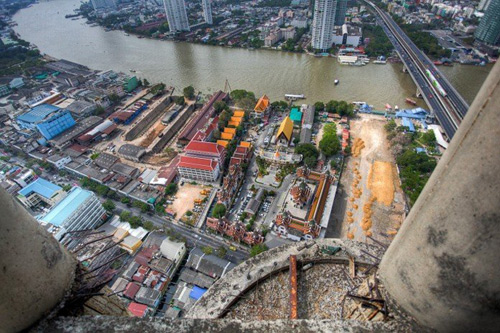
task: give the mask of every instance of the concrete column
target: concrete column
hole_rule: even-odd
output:
[[[440,331],[455,332],[470,331],[483,332],[497,330],[500,326],[500,64],[496,64],[474,101],[460,127],[395,239],[383,257],[380,267],[380,275],[390,296],[422,324]]]
[[[31,215],[4,190],[0,188],[0,332],[16,332],[28,327],[47,315],[54,307],[60,303],[72,284],[76,267],[76,262],[73,258],[49,233],[45,231]]]

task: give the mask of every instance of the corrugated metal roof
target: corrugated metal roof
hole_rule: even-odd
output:
[[[52,113],[57,111],[61,108],[48,104],[42,104],[40,105],[35,107],[31,109],[32,110],[16,118],[19,120],[25,122],[33,123],[38,122],[42,120],[47,116]]]
[[[83,189],[79,187],[74,187],[70,191],[67,196],[51,209],[40,221],[53,224],[58,227],[81,206],[92,194],[91,192]]]
[[[27,196],[34,192],[46,198],[51,198],[54,193],[62,189],[61,187],[41,178],[39,178],[19,191],[18,193],[24,196]]]

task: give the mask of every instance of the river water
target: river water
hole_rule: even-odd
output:
[[[232,89],[247,89],[259,95],[266,93],[272,100],[283,99],[285,93],[306,95],[308,102],[323,101],[334,99],[350,101],[365,101],[381,110],[386,103],[403,106],[405,98],[415,95],[416,88],[409,75],[401,72],[402,64],[372,65],[362,67],[342,66],[333,58],[316,58],[308,55],[266,50],[247,50],[137,38],[118,31],[105,32],[102,27],[89,27],[84,19],[74,20],[63,18],[80,5],[80,0],[49,0],[19,11],[13,18],[19,24],[15,29],[22,38],[38,46],[41,51],[53,57],[65,59],[86,65],[91,68],[103,70],[110,69],[129,73],[130,69],[137,70],[136,75],[152,82],[162,82],[177,88],[193,85],[197,89],[207,93],[224,88],[226,78]],[[492,66],[472,67],[457,65],[441,69],[451,82],[470,104]],[[341,80],[337,87],[333,83],[335,79]],[[419,105],[426,106],[421,99]]]

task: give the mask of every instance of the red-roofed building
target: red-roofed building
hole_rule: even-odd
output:
[[[218,178],[220,174],[220,168],[219,163],[217,159],[202,158],[198,157],[186,156],[181,156],[178,166],[178,171],[181,177],[185,178],[209,182],[215,182]]]
[[[191,120],[180,135],[179,134],[178,142],[182,144],[186,144],[190,142],[199,130],[205,127],[209,119],[213,117],[215,110],[214,106],[215,102],[220,101],[227,99],[227,94],[221,91],[217,91],[211,98],[203,107],[195,118]]]
[[[128,309],[134,316],[142,318],[143,317],[145,317],[148,312],[148,307],[145,305],[133,302],[131,302],[128,307]]]
[[[226,154],[226,150],[223,146],[216,143],[210,142],[198,141],[192,140],[184,149],[186,156],[203,158],[206,159],[216,159],[220,166],[223,162]]]
[[[132,278],[133,280],[141,283],[144,281],[145,277],[149,270],[149,268],[145,266],[141,266],[133,276]]]
[[[139,291],[140,287],[138,284],[131,282],[129,282],[123,294],[126,297],[133,300],[138,291]]]

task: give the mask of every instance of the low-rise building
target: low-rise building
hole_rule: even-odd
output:
[[[345,24],[340,27],[336,29],[335,33],[333,36],[333,43],[336,45],[348,45],[356,47],[361,44],[362,36],[362,31],[360,27],[356,27]]]
[[[254,114],[253,112],[254,117],[262,117],[270,108],[270,101],[267,95],[263,95],[258,101],[254,109]]]
[[[179,174],[182,178],[197,180],[208,182],[215,182],[219,178],[220,172],[220,167],[218,161],[214,159],[210,159],[194,157],[186,156],[181,156],[178,166],[177,166]]]
[[[51,207],[64,197],[65,193],[61,187],[54,184],[41,178],[38,178],[19,191],[17,197],[22,204],[28,208],[32,208],[38,206],[41,202],[45,203],[49,207]]]
[[[143,147],[137,146],[130,144],[123,144],[118,150],[118,154],[126,159],[136,162],[139,162],[142,157],[146,154],[146,150]]]

